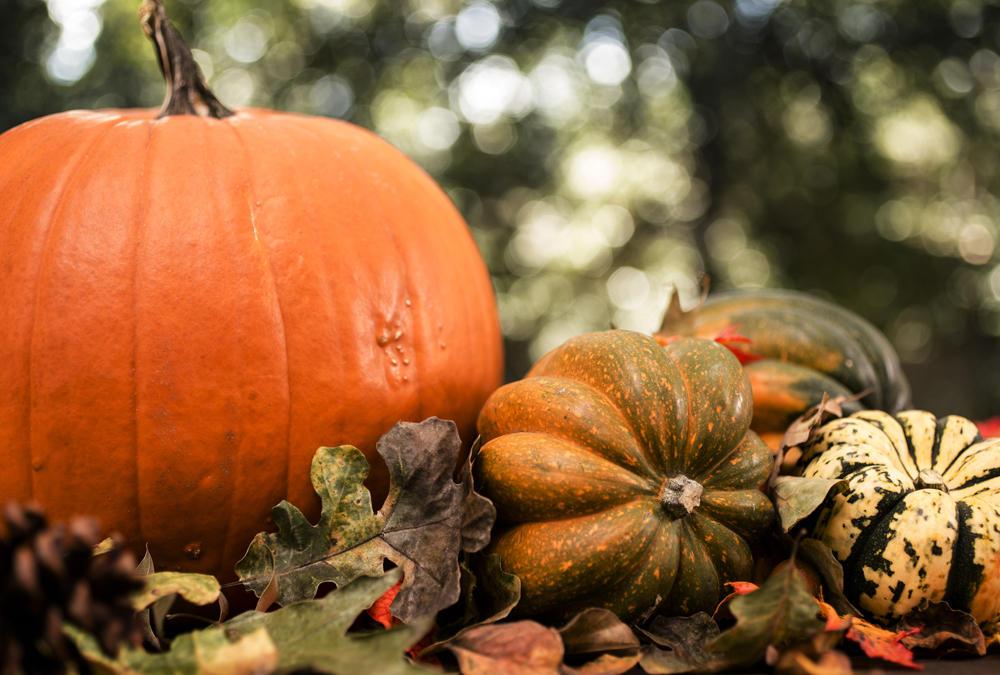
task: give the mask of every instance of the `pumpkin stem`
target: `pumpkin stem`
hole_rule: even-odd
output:
[[[181,114],[189,114],[220,119],[235,114],[216,98],[209,88],[190,50],[177,30],[169,20],[162,0],[144,0],[139,11],[139,17],[144,31],[154,43],[158,62],[166,82],[166,95],[157,118]]]
[[[667,480],[664,484],[659,497],[661,505],[666,512],[676,519],[682,518],[693,512],[700,504],[700,499],[703,492],[703,486],[697,482],[683,475],[678,475]]]

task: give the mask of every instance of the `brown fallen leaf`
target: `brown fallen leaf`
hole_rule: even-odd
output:
[[[462,675],[554,675],[560,672],[564,654],[563,642],[557,630],[528,620],[480,626],[460,635],[445,646],[455,655]]]
[[[918,648],[934,650],[943,653],[967,653],[982,656],[986,654],[987,646],[986,637],[975,618],[966,612],[954,609],[946,602],[923,604],[900,619],[896,627],[900,631],[911,631],[903,640],[903,644],[912,649]]]
[[[807,442],[818,428],[831,419],[843,417],[843,404],[860,399],[869,394],[867,390],[849,397],[839,396],[830,399],[825,392],[820,402],[807,410],[788,426],[780,442],[770,482],[773,483],[780,473],[790,471],[802,454],[797,447]]]
[[[640,642],[631,629],[612,612],[602,608],[589,608],[579,613],[558,630],[564,645],[566,655],[578,655],[638,650]]]

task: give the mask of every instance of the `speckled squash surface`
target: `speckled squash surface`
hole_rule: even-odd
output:
[[[853,412],[864,408],[897,411],[910,405],[910,389],[895,351],[881,331],[860,316],[834,303],[797,291],[769,289],[727,292],[711,296],[697,311],[693,336],[711,338],[730,327],[751,341],[740,348],[760,359],[746,364],[753,392],[755,414],[752,427],[759,434],[778,438],[792,421],[810,407],[820,402],[824,393],[831,397],[868,392],[859,401],[846,404],[846,412]]]
[[[749,381],[738,361],[726,348],[707,340],[686,337],[663,348],[651,337],[620,329],[575,337],[541,358],[524,379],[496,390],[480,413],[478,425],[483,443],[473,464],[478,487],[497,506],[499,527],[490,549],[500,555],[504,569],[521,577],[523,596],[515,612],[561,619],[589,606],[607,607],[625,619],[635,617],[660,602],[674,615],[714,609],[725,581],[750,578],[752,561],[749,541],[771,524],[774,508],[760,489],[772,466],[770,451],[749,427],[753,407]]]
[[[804,447],[799,470],[804,477],[845,478],[847,482],[829,494],[812,527],[812,535],[827,544],[844,566],[846,595],[860,608],[884,622],[897,618],[926,600],[947,602],[953,607],[968,611],[981,622],[1000,620],[1000,437],[983,441],[974,423],[957,415],[937,418],[929,412],[911,410],[892,415],[879,411],[865,411],[825,424]]]

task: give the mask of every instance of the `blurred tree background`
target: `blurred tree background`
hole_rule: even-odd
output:
[[[979,419],[1000,413],[1000,160],[1000,11],[993,0],[229,0],[167,0],[168,11],[189,42],[218,96],[231,107],[258,106],[343,118],[375,131],[416,160],[444,186],[469,221],[494,279],[507,344],[508,378],[520,377],[534,358],[571,335],[612,325],[650,331],[656,328],[672,287],[689,307],[696,300],[700,276],[709,274],[714,288],[777,286],[811,291],[850,307],[885,330],[900,352],[914,387],[914,403],[940,414],[958,412]],[[0,8],[0,130],[48,113],[74,108],[158,106],[164,90],[152,51],[136,20],[140,0],[4,0]]]

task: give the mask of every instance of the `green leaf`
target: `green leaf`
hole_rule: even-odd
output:
[[[783,532],[788,532],[797,524],[813,513],[823,502],[833,488],[846,481],[842,479],[807,478],[794,476],[779,476],[772,482],[772,494]]]
[[[842,565],[834,556],[829,547],[817,539],[805,538],[798,542],[797,551],[798,558],[812,566],[820,576],[823,584],[823,599],[828,603],[841,615],[851,615],[859,617],[863,614],[848,600],[844,593],[844,575]]]
[[[404,656],[405,650],[419,639],[430,627],[431,618],[389,630],[365,634],[352,634],[347,632],[359,615],[399,579],[398,570],[377,578],[364,578],[322,598],[295,603],[270,613],[245,612],[220,625],[180,635],[173,642],[170,650],[162,654],[151,654],[139,649],[126,650],[114,660],[102,655],[94,639],[81,631],[72,631],[71,636],[96,670],[118,674],[167,673],[185,674],[204,673],[249,673],[304,670],[326,673],[366,672],[405,675],[432,672],[409,663]]]
[[[458,557],[461,551],[475,551],[486,545],[496,512],[490,502],[473,491],[471,474],[467,462],[458,484],[451,478],[462,446],[454,424],[434,417],[419,423],[399,423],[380,439],[376,447],[389,468],[390,482],[388,497],[379,512],[373,514],[370,495],[362,484],[370,468],[361,451],[351,446],[319,449],[314,456],[310,477],[322,504],[319,521],[313,526],[299,509],[284,501],[271,511],[279,532],[258,534],[235,569],[242,582],[260,597],[269,586],[277,587],[276,600],[282,605],[314,597],[321,582],[334,582],[339,588],[362,576],[376,576],[382,573],[387,559],[403,570],[405,580],[391,607],[392,614],[406,623],[434,613],[454,603],[459,598],[460,576]]]
[[[825,628],[825,623],[819,614],[819,606],[791,564],[773,573],[759,589],[733,599],[728,607],[738,622],[709,642],[707,648],[712,654],[713,666],[723,664],[727,667],[746,666],[757,662],[763,657],[768,646],[781,647],[806,639]]]

